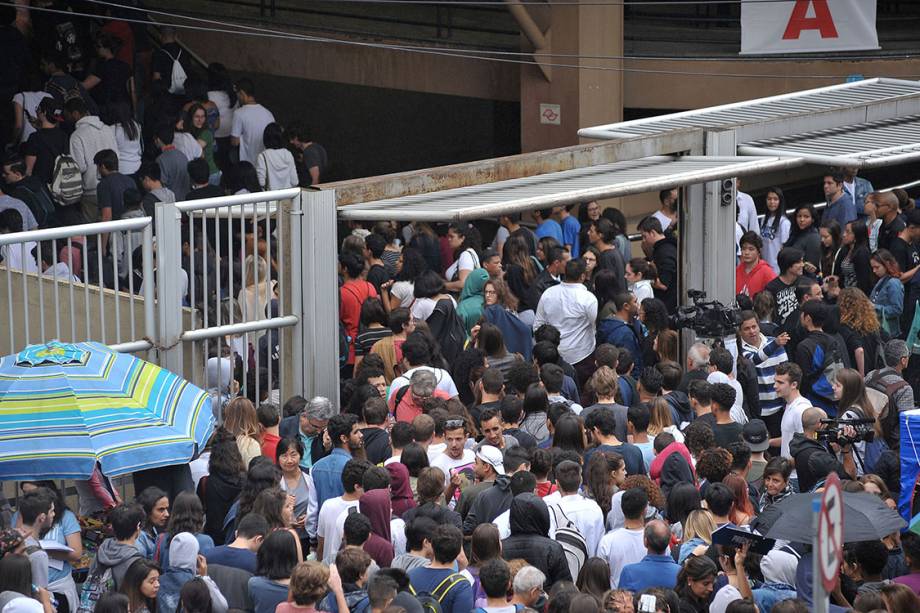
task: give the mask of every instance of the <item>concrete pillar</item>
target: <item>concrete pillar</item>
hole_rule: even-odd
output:
[[[522,153],[577,144],[579,140],[576,133],[579,128],[614,122],[622,120],[623,98],[623,73],[618,70],[599,70],[524,65],[520,67]],[[597,5],[595,0],[573,0],[569,3],[554,3],[551,7],[540,9],[532,4],[526,6],[536,22],[541,25],[552,54],[562,54],[534,58],[550,64],[578,65],[584,67],[622,68],[622,60],[610,60],[576,56],[606,56],[623,57],[623,4]],[[523,43],[525,49],[533,50],[526,38]]]

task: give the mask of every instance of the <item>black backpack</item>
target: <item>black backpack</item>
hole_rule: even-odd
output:
[[[443,356],[449,364],[453,364],[463,349],[466,338],[466,333],[463,325],[450,299],[445,297],[437,302],[433,312],[426,321],[432,334],[438,342]]]

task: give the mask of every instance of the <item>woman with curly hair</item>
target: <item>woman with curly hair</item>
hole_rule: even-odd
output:
[[[223,427],[235,436],[244,465],[248,467],[250,461],[254,458],[261,455],[261,429],[253,403],[245,397],[237,397],[230,401],[226,406],[223,413],[224,421]]]
[[[700,488],[701,496],[705,496],[705,492],[708,484],[720,482],[730,473],[732,457],[730,453],[723,448],[716,447],[702,451],[697,458],[696,469],[697,474],[701,481]]]
[[[853,287],[848,287],[841,290],[837,300],[840,313],[840,321],[839,332],[844,340],[850,357],[850,361],[862,376],[876,368],[881,342],[879,321],[873,304],[860,289]]]
[[[646,520],[662,516],[661,512],[665,507],[666,503],[663,495],[658,485],[647,476],[641,475],[631,475],[625,478],[619,491],[613,496],[611,509],[607,517],[607,527],[608,531],[623,527],[625,523],[625,517],[621,507],[623,492],[636,487],[644,489],[648,499],[648,508],[646,512]]]

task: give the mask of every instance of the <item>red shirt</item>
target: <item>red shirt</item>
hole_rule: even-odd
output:
[[[745,270],[745,265],[742,261],[736,268],[736,293],[741,294],[745,294],[753,298],[758,293],[762,291],[771,280],[777,276],[773,269],[768,263],[761,259],[758,262],[749,273]]]
[[[547,481],[546,482],[538,483],[536,491],[538,496],[542,498],[556,491],[556,485],[551,482]]]
[[[399,394],[402,388],[393,393],[390,403],[390,411],[395,417],[397,421],[407,422],[411,423],[415,417],[423,413],[421,405],[416,403],[411,390],[406,390],[401,399],[398,405],[394,405]],[[449,399],[448,394],[438,389],[433,392],[433,397],[447,399]]]
[[[340,288],[340,318],[345,327],[346,332],[351,339],[347,364],[353,365],[355,361],[355,342],[359,329],[361,305],[369,298],[378,296],[377,292],[373,285],[363,279],[347,280]]]
[[[270,459],[274,463],[276,463],[276,452],[277,446],[282,437],[268,432],[263,432],[261,450],[262,455]]]

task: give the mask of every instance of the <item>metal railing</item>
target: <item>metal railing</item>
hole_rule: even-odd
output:
[[[0,292],[7,292],[8,345],[12,354],[28,344],[55,339],[73,341],[92,339],[108,344],[120,351],[140,352],[150,349],[155,322],[153,286],[138,281],[153,278],[153,247],[152,220],[149,216],[129,219],[0,235],[1,275],[5,277],[5,286],[0,283]]]
[[[228,359],[241,393],[263,402],[266,398],[279,402],[293,393],[304,393],[293,370],[303,364],[302,345],[293,342],[294,327],[302,321],[302,286],[298,270],[304,241],[300,237],[300,188],[176,203],[157,203],[154,216],[0,235],[0,300],[7,300],[7,332],[0,331],[0,344],[14,354],[26,345],[58,339],[67,342],[96,340],[124,352],[147,352],[145,357],[203,387],[216,389],[219,397],[233,391],[219,360]],[[208,360],[217,357],[217,366],[208,377]]]

